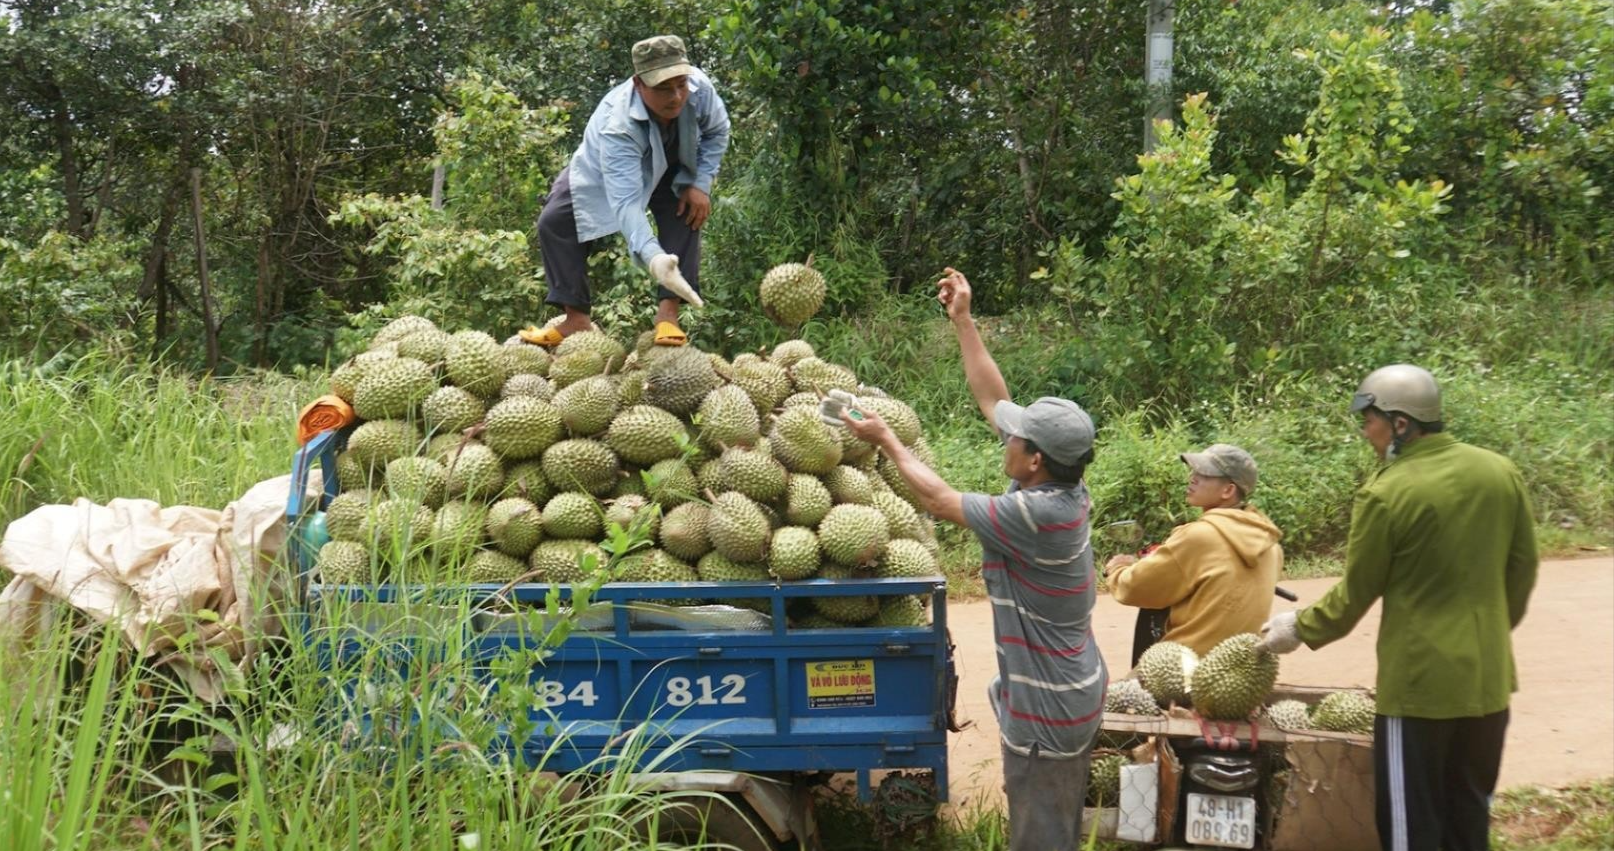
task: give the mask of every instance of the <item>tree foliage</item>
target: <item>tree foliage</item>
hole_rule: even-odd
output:
[[[1119,180],[1115,196],[1122,206],[1100,264],[1070,264],[1064,275],[1090,270],[1088,281],[1065,286],[1089,305],[1099,328],[1101,369],[1136,402],[1158,397],[1177,404],[1194,401],[1203,387],[1224,385],[1265,369],[1300,370],[1384,348],[1377,339],[1385,324],[1415,333],[1440,294],[1411,284],[1410,258],[1426,226],[1443,211],[1449,188],[1441,181],[1405,180],[1396,169],[1414,123],[1402,100],[1399,76],[1384,61],[1385,33],[1372,30],[1356,37],[1336,33],[1325,49],[1305,54],[1317,66],[1323,88],[1302,132],[1285,138],[1281,157],[1294,174],[1276,175],[1249,191],[1239,188],[1234,175],[1215,172],[1212,155],[1219,135],[1204,94],[1184,100],[1180,124],[1160,126],[1157,150],[1139,159],[1139,172]],[[1358,314],[1366,321],[1340,320]]]
[[[408,306],[507,324],[543,320],[542,283],[529,237],[534,213],[600,95],[631,72],[630,44],[655,31],[680,33],[729,103],[735,126],[707,234],[705,286],[715,306],[691,320],[728,346],[767,345],[771,331],[754,321],[754,285],[769,264],[815,255],[830,277],[829,314],[858,314],[889,293],[923,292],[945,264],[969,270],[986,312],[1032,310],[1103,340],[1102,355],[1074,343],[1053,361],[1066,387],[1104,385],[1129,398],[1180,397],[1202,382],[1311,370],[1353,346],[1406,355],[1432,335],[1474,333],[1455,304],[1505,304],[1504,291],[1595,293],[1613,272],[1614,215],[1603,197],[1614,175],[1614,37],[1604,0],[1453,0],[1436,4],[1355,0],[1181,0],[1176,5],[1178,123],[1142,158],[1144,5],[1119,1],[1018,0],[1009,4],[760,0],[572,3],[559,0],[112,0],[56,3],[10,2],[0,34],[0,231],[7,348],[70,346],[81,340],[123,336],[185,363],[199,363],[204,337],[197,246],[206,252],[225,367],[321,361],[341,330]],[[613,318],[637,317],[650,295],[642,276],[608,239],[594,270]],[[427,202],[436,165],[447,173],[444,209]]]
[[[535,274],[535,255],[525,230],[508,226],[535,221],[545,191],[561,165],[554,142],[562,133],[565,115],[557,109],[527,109],[508,89],[473,72],[449,85],[450,108],[435,123],[436,160],[446,175],[446,188],[441,209],[420,193],[386,198],[373,192],[344,199],[329,221],[370,234],[363,252],[386,259],[387,307],[369,312],[377,320],[389,313],[408,312],[473,327],[514,328],[539,311],[545,288]]]

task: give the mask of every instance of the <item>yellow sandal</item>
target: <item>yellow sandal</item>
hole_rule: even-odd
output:
[[[563,334],[553,327],[539,328],[535,326],[529,326],[518,332],[521,339],[525,342],[547,348],[552,348],[560,344],[564,338]]]
[[[688,340],[687,336],[677,324],[667,321],[656,322],[655,329],[654,344],[658,346],[683,346],[687,344]]]

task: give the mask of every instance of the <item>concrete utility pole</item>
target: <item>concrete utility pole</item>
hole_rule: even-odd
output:
[[[1173,22],[1174,0],[1149,0],[1147,18],[1146,63],[1146,80],[1150,93],[1150,104],[1144,127],[1144,152],[1154,150],[1156,139],[1153,125],[1155,120],[1172,120],[1173,108],[1170,96],[1173,65]]]

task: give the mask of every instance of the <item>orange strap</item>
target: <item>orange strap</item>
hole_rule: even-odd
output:
[[[303,408],[299,415],[297,426],[297,438],[300,445],[308,443],[312,438],[325,431],[345,427],[353,422],[356,416],[351,406],[338,396],[329,394],[320,397]]]

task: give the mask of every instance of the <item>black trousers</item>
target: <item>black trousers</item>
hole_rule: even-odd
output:
[[[587,273],[587,258],[603,246],[604,238],[583,243],[578,240],[568,168],[561,169],[537,221],[538,240],[548,288],[546,303],[554,305],[567,306],[587,311],[592,302]],[[701,231],[692,229],[674,213],[679,199],[673,194],[670,176],[661,182],[652,193],[649,204],[656,225],[658,241],[666,252],[678,256],[680,270],[693,289],[700,292],[698,271],[701,251]],[[675,294],[658,286],[658,299],[678,298]]]
[[[1490,797],[1497,781],[1509,715],[1506,709],[1486,716],[1437,720],[1377,715],[1375,722],[1376,817],[1381,848],[1387,851],[1484,851],[1488,848]]]

